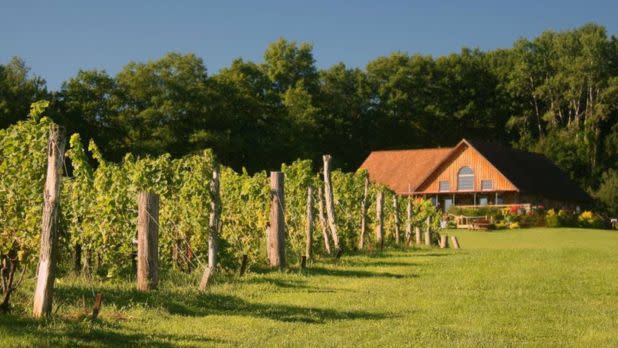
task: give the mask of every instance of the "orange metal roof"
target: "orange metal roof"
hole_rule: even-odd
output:
[[[429,149],[403,150],[381,151],[372,151],[359,169],[367,169],[371,181],[382,183],[399,194],[407,194],[412,193],[451,152],[454,148],[433,148]]]

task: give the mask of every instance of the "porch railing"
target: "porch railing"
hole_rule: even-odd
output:
[[[531,211],[532,205],[529,203],[526,203],[522,204],[501,204],[471,205],[460,205],[456,204],[453,206],[460,208],[497,208],[499,209],[508,208],[510,209],[514,207],[518,209],[523,209],[527,212]]]

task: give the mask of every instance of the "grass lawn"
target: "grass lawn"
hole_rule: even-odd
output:
[[[346,256],[339,262],[316,262],[305,275],[292,272],[252,273],[243,278],[218,283],[204,295],[185,285],[196,281],[197,275],[165,275],[159,290],[148,294],[137,293],[132,282],[95,283],[73,278],[61,278],[57,286],[57,302],[61,304],[54,318],[44,322],[37,322],[28,317],[32,284],[28,283],[16,297],[17,307],[12,315],[0,315],[0,346],[151,346],[155,347],[228,345],[257,346],[537,346],[618,346],[618,232],[574,229],[528,229],[492,232],[446,231],[458,236],[463,250],[426,249],[388,252],[383,254]],[[93,287],[104,292],[104,307],[97,322],[80,319],[82,297],[86,296],[90,307]]]

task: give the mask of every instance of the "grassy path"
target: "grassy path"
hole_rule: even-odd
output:
[[[380,255],[346,256],[340,263],[322,262],[314,264],[306,275],[295,273],[253,273],[245,278],[216,285],[206,294],[199,294],[185,284],[195,280],[187,276],[167,276],[159,291],[148,294],[137,293],[130,282],[95,284],[104,291],[104,305],[99,322],[93,323],[79,319],[82,296],[91,296],[91,284],[81,280],[66,278],[60,280],[59,294],[62,304],[55,319],[39,324],[22,313],[0,317],[0,346],[122,346],[209,346],[213,345],[274,346],[580,346],[616,346],[618,342],[618,232],[582,230],[531,229],[518,231],[492,232],[448,231],[459,236],[463,250],[427,250],[393,251]],[[27,290],[17,296],[17,301],[27,308]]]

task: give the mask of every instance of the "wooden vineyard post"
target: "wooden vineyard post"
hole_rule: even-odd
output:
[[[311,259],[312,255],[312,245],[313,223],[313,187],[309,186],[307,189],[306,217],[306,246],[305,255],[307,259]]]
[[[407,202],[406,230],[406,234],[405,241],[406,245],[410,246],[412,242],[412,203],[410,199],[408,197]]]
[[[383,249],[384,244],[383,231],[383,191],[378,191],[376,199],[376,219],[377,223],[376,228],[376,241],[380,249]]]
[[[330,255],[331,251],[327,225],[326,221],[324,203],[324,196],[323,189],[320,185],[318,188],[318,216],[323,237],[326,252]]]
[[[271,268],[281,268],[285,267],[285,225],[284,210],[285,206],[284,195],[284,174],[281,172],[271,172],[271,201],[270,218],[269,243],[268,247],[269,251],[269,263]]]
[[[429,216],[426,221],[425,241],[425,245],[431,245],[431,219]]]
[[[439,244],[440,248],[447,248],[448,246],[448,236],[446,235],[440,235],[440,240]]]
[[[460,247],[460,246],[458,242],[458,240],[456,236],[451,236],[451,240],[453,248],[455,249],[459,249]]]
[[[331,159],[331,155],[323,155],[323,162],[324,166],[323,170],[324,182],[324,194],[326,206],[327,217],[328,225],[332,235],[334,246],[336,250],[336,257],[339,258],[343,251],[340,245],[336,223],[335,211],[333,193],[331,181],[330,167]]]
[[[157,288],[158,283],[158,226],[159,204],[159,196],[153,193],[147,192],[140,192],[138,196],[138,210],[137,239],[138,243],[137,278],[137,289],[141,291],[146,291]]]
[[[218,237],[220,225],[220,215],[221,209],[219,168],[217,164],[213,168],[212,177],[210,184],[210,201],[211,206],[209,220],[208,252],[208,264],[203,273],[199,286],[199,290],[204,291],[208,285],[210,279],[215,273],[217,264],[218,242]]]
[[[50,130],[47,152],[47,171],[44,192],[44,204],[42,218],[40,243],[39,262],[36,285],[34,296],[33,315],[36,319],[51,314],[52,305],[58,243],[58,212],[65,144],[65,129],[54,124]]]
[[[363,199],[361,205],[361,228],[358,248],[361,250],[364,248],[367,226],[368,195],[369,185],[369,178],[365,176],[364,188],[364,192]]]
[[[394,195],[393,198],[394,219],[394,225],[395,241],[396,245],[399,245],[400,241],[400,226],[399,209],[398,200],[396,195]]]
[[[245,273],[247,269],[248,265],[248,256],[247,254],[243,254],[242,256],[240,269],[239,274],[242,277]]]

